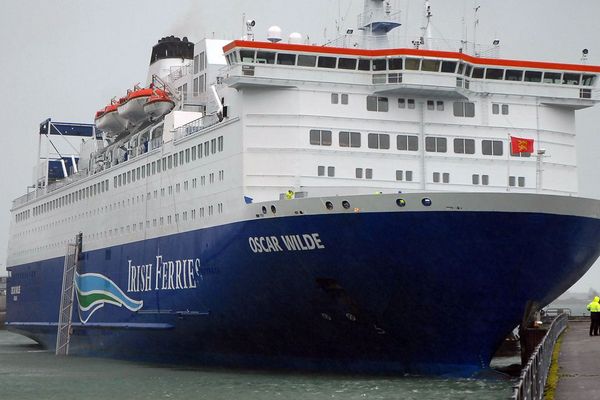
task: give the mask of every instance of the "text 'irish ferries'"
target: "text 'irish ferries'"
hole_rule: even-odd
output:
[[[264,253],[290,251],[302,251],[324,249],[325,247],[320,238],[318,233],[313,233],[309,234],[283,235],[278,236],[269,236],[249,237],[248,240],[250,248],[254,253]]]
[[[156,290],[169,290],[192,289],[196,288],[196,278],[200,273],[200,259],[188,259],[163,261],[162,255],[156,256],[156,264],[133,265],[132,260],[128,260],[128,292],[144,292]]]

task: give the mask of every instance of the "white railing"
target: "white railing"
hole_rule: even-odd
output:
[[[176,131],[175,136],[175,140],[198,133],[219,123],[221,120],[217,114],[211,114],[202,117],[180,127]]]

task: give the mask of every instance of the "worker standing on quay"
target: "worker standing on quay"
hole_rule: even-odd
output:
[[[598,336],[600,329],[600,297],[596,296],[591,303],[587,305],[587,309],[591,314],[590,336]]]

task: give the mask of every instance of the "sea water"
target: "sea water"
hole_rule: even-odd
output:
[[[509,397],[514,382],[494,375],[486,379],[455,379],[407,376],[391,377],[352,376],[245,370],[232,370],[209,368],[180,368],[176,366],[155,365],[98,358],[70,357],[57,357],[23,336],[0,330],[0,399],[59,399],[63,400],[74,399],[148,400],[155,399],[247,399],[251,400],[260,399],[401,399],[406,400],[439,399],[505,399]]]

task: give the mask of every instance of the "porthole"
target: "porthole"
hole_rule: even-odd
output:
[[[274,215],[276,212],[276,207],[273,205],[271,205],[271,211]]]
[[[264,206],[262,206],[262,212],[263,214],[267,214],[267,208]]]
[[[405,207],[406,205],[406,201],[403,199],[397,199],[396,202],[397,206],[400,207]]]
[[[423,198],[422,201],[423,206],[424,206],[428,207],[432,205],[432,202],[430,198]]]
[[[325,204],[326,208],[329,210],[333,210],[333,206],[332,202],[328,201]]]
[[[344,200],[343,202],[342,200],[342,205],[344,209],[349,209],[350,207],[350,203],[348,201]]]

